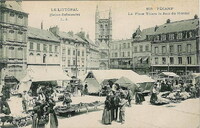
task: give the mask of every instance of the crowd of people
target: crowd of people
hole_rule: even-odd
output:
[[[165,98],[170,100],[171,101],[176,102],[180,102],[181,100],[185,100],[189,98],[198,98],[200,95],[200,87],[199,83],[195,84],[196,85],[190,84],[186,84],[182,81],[177,81],[179,80],[173,81],[165,80],[167,81],[158,81],[154,84],[151,95],[150,102],[152,104],[159,104],[166,103],[165,101],[159,100]],[[164,95],[159,95],[161,97],[158,97],[158,94],[160,94],[160,93]]]
[[[123,91],[117,83],[116,85],[112,87],[115,89],[111,89],[107,91],[107,97],[106,95],[105,105],[102,117],[102,123],[106,125],[108,125],[112,124],[112,121],[118,121],[123,124],[124,124],[125,120],[125,107],[128,102],[130,107],[131,105],[132,95],[128,93],[127,94],[124,90]],[[130,92],[129,90],[128,92]]]

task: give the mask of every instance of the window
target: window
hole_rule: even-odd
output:
[[[68,66],[70,66],[70,60],[68,60]]]
[[[191,53],[191,44],[187,44],[187,52],[190,53]]]
[[[161,38],[162,41],[165,41],[166,39],[166,35],[162,35]]]
[[[137,46],[135,46],[134,49],[135,52],[137,52]]]
[[[162,64],[166,64],[166,58],[164,57],[162,57]]]
[[[78,56],[80,56],[80,51],[78,51]]]
[[[166,53],[166,47],[164,46],[162,46],[162,53]]]
[[[174,40],[174,34],[169,34],[169,40]]]
[[[156,37],[155,35],[154,41],[159,41],[160,40],[160,36],[158,34]]]
[[[155,60],[155,64],[158,64],[158,57],[156,57]]]
[[[15,31],[11,30],[8,32],[13,34],[14,32]]]
[[[49,52],[52,52],[52,45],[49,45]]]
[[[58,46],[55,46],[55,52],[58,52]]]
[[[19,30],[18,34],[21,35],[24,33],[20,31]]]
[[[126,43],[123,43],[123,48],[126,48]]]
[[[73,55],[77,54],[76,53],[75,49],[74,51],[73,49]]]
[[[41,44],[37,43],[37,51],[40,51],[40,45]]]
[[[130,48],[130,43],[128,43],[128,48]]]
[[[84,51],[82,51],[82,56],[84,56]]]
[[[76,65],[76,61],[74,59],[73,61],[73,65]]]
[[[174,58],[172,57],[170,57],[170,64],[174,64]]]
[[[177,39],[182,39],[182,32],[181,32],[177,34]]]
[[[43,51],[46,52],[47,52],[47,45],[45,44],[43,44]]]
[[[46,54],[44,54],[43,57],[43,63],[46,63]]]
[[[149,45],[146,45],[145,48],[146,51],[149,51]]]
[[[69,48],[68,51],[68,55],[70,55],[71,50]]]
[[[128,58],[130,56],[130,52],[128,52]]]
[[[180,45],[178,45],[178,53],[182,52],[182,46]]]
[[[119,54],[115,53],[115,57],[118,57],[118,55]]]
[[[170,53],[173,53],[174,52],[174,48],[172,44],[170,47]]]
[[[18,18],[23,19],[23,15],[19,15]]]
[[[182,64],[182,57],[178,57],[178,64]]]
[[[143,47],[144,46],[140,45],[140,52],[143,52]]]
[[[157,55],[158,51],[158,47],[155,47],[155,51],[154,51]]]
[[[34,49],[33,42],[30,42],[30,49],[33,50]]]
[[[192,64],[192,62],[191,57],[187,57],[187,64]]]
[[[125,53],[123,51],[122,53],[122,57],[125,57]]]

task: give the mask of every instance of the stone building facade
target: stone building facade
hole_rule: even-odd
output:
[[[148,74],[151,70],[151,39],[148,39],[147,36],[148,34],[152,34],[154,32],[154,28],[149,28],[141,30],[140,31],[140,26],[133,35],[132,49],[133,53],[133,70],[140,74]]]
[[[27,32],[28,18],[28,14],[22,10],[21,4],[20,0],[18,2],[14,1],[9,1],[1,0],[0,5],[0,74],[1,84],[7,84],[3,82],[6,76],[11,79],[17,79],[18,81],[25,75],[24,71],[26,68],[27,61],[26,57],[27,45]],[[7,81],[11,81],[13,80],[9,80]]]
[[[110,44],[110,68],[115,69],[131,69],[132,71],[132,41],[134,40],[130,39],[128,39],[124,40],[112,41]]]
[[[61,41],[60,43],[61,51],[60,49],[61,57],[61,61],[60,63],[63,69],[63,70],[67,72],[69,76],[80,76],[86,73],[86,63],[87,54],[86,56],[87,46],[87,42],[86,42],[81,38],[77,35],[72,32],[65,32],[59,31],[59,30],[58,26],[54,26],[56,27],[51,27],[49,30],[56,36],[57,36],[60,41]]]
[[[180,75],[188,74],[190,72],[199,72],[199,64],[200,66],[198,55],[199,57],[199,19],[196,14],[193,19],[183,20],[174,22],[170,22],[170,20],[168,20],[165,24],[158,26],[155,27],[155,31],[153,35],[149,35],[149,39],[153,37],[152,44],[152,67],[155,72],[170,71],[174,72]]]

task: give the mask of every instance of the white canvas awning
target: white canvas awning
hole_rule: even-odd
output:
[[[65,73],[62,69],[61,67],[57,66],[28,66],[27,70],[27,74],[26,75],[21,81],[22,82],[30,81],[34,82],[45,81],[53,81],[66,80],[70,80],[71,78],[65,74]]]
[[[96,79],[100,85],[103,81],[103,80],[108,79],[120,79],[121,77],[125,77],[129,79],[134,83],[144,83],[146,82],[146,78],[144,79],[145,78],[135,72],[130,70],[92,70],[92,72],[91,70],[87,76],[87,78],[92,78],[92,77]],[[153,82],[153,78],[152,80],[149,76],[148,81],[151,79]]]
[[[180,77],[178,75],[173,72],[163,72],[158,75],[162,76],[166,76],[175,77]]]

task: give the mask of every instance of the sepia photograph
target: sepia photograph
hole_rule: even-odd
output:
[[[85,0],[0,0],[0,128],[200,128],[200,50],[199,37],[200,33],[199,24],[199,0]]]

